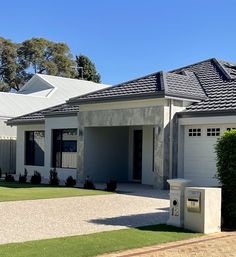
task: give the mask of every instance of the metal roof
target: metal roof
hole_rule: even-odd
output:
[[[100,84],[88,81],[83,80],[71,79],[60,77],[52,76],[48,75],[36,74],[25,85],[19,92],[15,93],[8,93],[0,92],[0,117],[7,119],[30,113],[53,106],[61,104],[66,102],[70,98],[76,96],[82,95],[86,93],[94,91],[108,87],[108,85]]]

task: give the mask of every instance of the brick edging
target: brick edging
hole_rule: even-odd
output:
[[[210,237],[204,239],[194,240],[193,240],[189,242],[181,243],[177,244],[177,242],[182,242],[180,241],[172,242],[172,245],[168,246],[165,246],[161,247],[161,245],[158,245],[157,247],[150,250],[142,251],[128,254],[120,255],[118,256],[121,257],[131,257],[139,255],[147,254],[151,253],[158,252],[171,249],[193,244],[195,243],[199,243],[208,241],[212,241],[218,239],[224,238],[232,236],[232,234],[228,235],[226,235]]]

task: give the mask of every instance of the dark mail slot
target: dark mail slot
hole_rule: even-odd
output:
[[[187,197],[187,210],[190,212],[200,212],[200,201],[201,193],[197,191],[189,191]]]

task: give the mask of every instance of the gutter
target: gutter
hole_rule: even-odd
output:
[[[221,110],[203,111],[198,111],[178,112],[177,115],[178,118],[184,118],[199,117],[203,117],[220,116],[227,116],[236,115],[236,109],[233,109],[229,110]]]
[[[143,100],[147,99],[164,98],[177,98],[181,100],[189,99],[187,100],[192,101],[198,102],[202,100],[204,100],[208,97],[197,97],[192,96],[190,97],[185,95],[177,94],[172,94],[164,93],[164,91],[163,91],[160,93],[155,95],[155,93],[144,94],[136,95],[130,95],[114,97],[109,97],[93,99],[88,99],[68,100],[67,103],[86,104],[92,104],[108,102],[114,102],[130,100]]]
[[[23,120],[21,121],[14,121],[16,122],[12,121],[7,122],[9,121],[7,121],[5,122],[7,126],[12,126],[10,127],[14,126],[23,125],[34,124],[38,124],[45,123],[45,120],[27,120],[23,121]]]
[[[112,97],[108,97],[98,98],[92,99],[94,98],[86,99],[78,99],[72,100],[70,99],[66,102],[68,103],[87,104],[91,104],[107,102],[112,102],[125,101],[126,99],[133,100],[137,100],[151,98],[160,98],[164,97],[164,92],[161,92],[161,94],[153,95],[153,93],[145,94],[146,95],[141,94],[137,95],[131,95]]]
[[[80,112],[78,111],[70,111],[72,112],[68,111],[66,111],[64,112],[50,113],[44,113],[44,116],[46,117],[50,117],[65,116],[69,116],[67,115],[72,116],[78,116],[76,115]]]

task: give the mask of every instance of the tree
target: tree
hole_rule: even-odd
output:
[[[18,90],[18,87],[16,79],[17,75],[18,68],[19,68],[16,60],[17,56],[17,46],[9,40],[3,39],[5,38],[0,38],[0,90],[3,91],[8,91],[11,87],[17,90]]]
[[[222,137],[218,139],[217,143],[215,147],[217,158],[217,172],[216,176],[222,187],[222,216],[224,221],[224,225],[236,228],[236,130],[232,130],[230,131],[226,131]]]
[[[33,38],[18,44],[0,37],[0,91],[8,91],[12,88],[18,91],[35,73],[45,74],[73,78],[81,78],[97,82],[100,82],[100,76],[97,72],[95,66],[88,57],[81,55],[74,60],[69,48],[65,43],[61,43],[53,42],[43,38]],[[75,69],[78,65],[83,68],[83,73],[81,68]]]
[[[97,73],[96,69],[95,64],[91,62],[91,61],[88,57],[83,55],[78,55],[80,56],[76,56],[77,69],[78,73],[77,78],[80,79],[84,79],[86,80],[95,82],[100,83],[101,81],[101,77],[99,73]]]
[[[27,40],[22,43],[17,52],[18,53],[19,63],[24,69],[28,71],[28,74],[32,76],[34,73],[47,74],[60,76],[67,77],[75,77],[75,72],[73,68],[75,64],[72,58],[73,58],[72,54],[71,54],[68,46],[64,43],[55,43],[47,40],[43,38],[32,38],[31,40]]]

